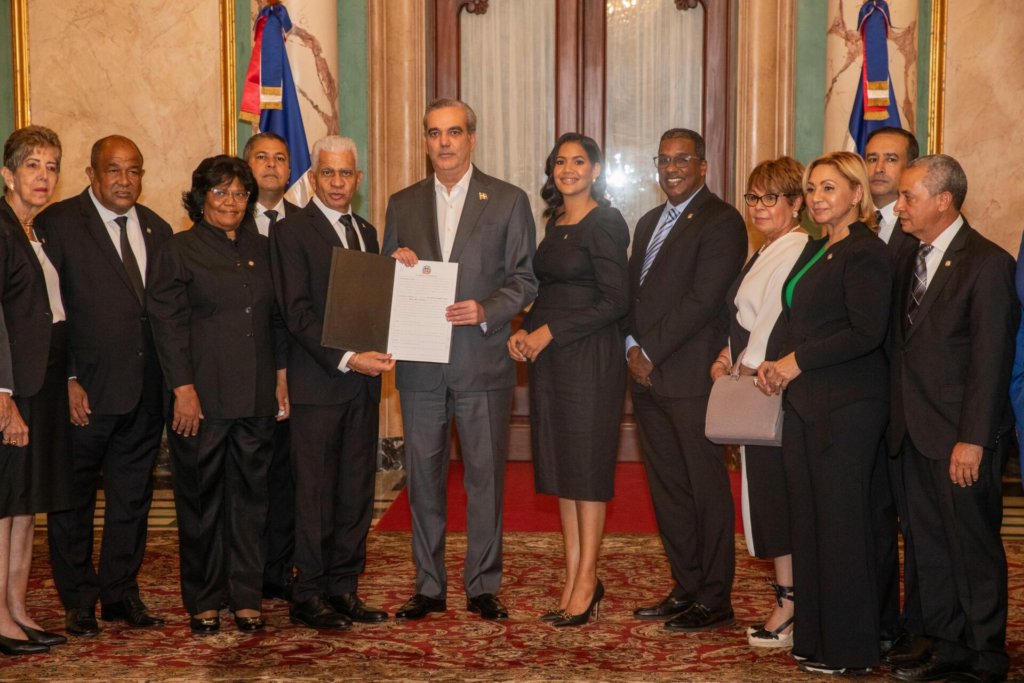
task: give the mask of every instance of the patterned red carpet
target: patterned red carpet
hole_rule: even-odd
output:
[[[718,633],[687,636],[666,632],[659,623],[639,623],[629,614],[635,606],[662,598],[668,587],[668,574],[657,536],[618,534],[607,537],[600,571],[608,593],[599,623],[561,632],[536,621],[557,597],[560,569],[560,535],[552,533],[508,533],[505,538],[506,580],[501,594],[511,611],[511,621],[491,624],[466,614],[461,598],[461,563],[465,548],[464,533],[449,536],[448,565],[451,578],[449,612],[413,624],[357,625],[352,632],[330,636],[289,624],[284,602],[265,603],[269,627],[256,636],[240,636],[226,615],[222,634],[207,639],[191,636],[178,593],[177,533],[170,531],[152,533],[142,579],[144,598],[153,611],[169,618],[169,626],[160,630],[135,630],[108,624],[96,640],[74,640],[47,655],[0,659],[0,681],[231,681],[420,680],[471,681],[542,680],[611,681],[765,681],[816,680],[800,673],[784,652],[754,651],[746,645],[743,630],[767,611],[770,596],[764,583],[770,565],[748,559],[737,536],[738,569],[733,599],[739,625]],[[411,592],[413,575],[408,532],[375,532],[370,535],[368,568],[360,591],[369,603],[393,612]],[[1024,672],[1024,541],[1006,541],[1010,557],[1010,635],[1014,672]],[[50,580],[44,538],[39,534],[32,584],[32,611],[45,627],[60,631],[62,614]]]

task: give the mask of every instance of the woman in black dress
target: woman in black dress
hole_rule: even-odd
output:
[[[4,145],[2,174],[7,188],[0,204],[0,283],[13,375],[13,386],[0,387],[6,393],[13,391],[13,401],[0,452],[0,653],[12,655],[43,652],[66,641],[63,636],[44,632],[26,611],[26,600],[33,545],[35,515],[72,508],[69,410],[67,384],[65,316],[57,274],[44,249],[45,239],[34,231],[33,219],[52,198],[59,175],[61,148],[58,136],[49,128],[30,126],[14,132]]]
[[[878,237],[866,166],[857,154],[835,151],[808,165],[803,178],[806,203],[815,221],[824,227],[826,236],[808,243],[789,275],[782,293],[787,326],[781,359],[761,363],[756,382],[766,393],[786,390],[782,450],[789,500],[794,582],[800,593],[795,605],[794,655],[805,672],[825,674],[862,673],[880,663],[880,623],[870,488],[889,415],[889,366],[883,346],[888,326],[892,285],[891,258],[884,243]]]
[[[522,326],[507,343],[513,360],[531,361],[529,386],[533,459],[537,492],[558,496],[566,556],[566,582],[557,608],[543,617],[558,627],[584,624],[605,592],[597,576],[597,563],[608,501],[613,497],[619,423],[624,402],[626,375],[624,341],[617,324],[628,312],[627,250],[630,232],[620,213],[606,200],[601,152],[594,139],[570,132],[559,139],[545,164],[548,179],[541,193],[548,205],[543,215],[548,218],[546,233],[533,261],[540,286],[538,296]]]
[[[286,334],[276,308],[269,258],[269,242],[250,223],[259,188],[247,164],[235,157],[222,155],[203,160],[193,174],[191,190],[184,195],[184,205],[195,226],[168,239],[157,255],[147,292],[157,350],[166,382],[174,390],[174,411],[167,421],[176,509],[178,513],[182,596],[194,634],[205,635],[219,631],[218,609],[226,587],[237,629],[247,633],[264,628],[261,611],[264,553],[261,544],[268,504],[268,477],[275,421],[288,418],[289,407],[284,366]]]

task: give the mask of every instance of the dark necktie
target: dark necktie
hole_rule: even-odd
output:
[[[120,249],[124,268],[140,303],[144,305],[145,299],[145,290],[139,267],[129,241],[127,233],[127,228],[128,218],[125,216],[115,217],[114,221],[120,226]]]
[[[911,294],[907,309],[908,325],[913,325],[915,315],[923,300],[928,287],[926,258],[933,249],[932,245],[921,243],[918,249],[915,261]]]
[[[268,228],[272,228],[276,223],[278,219],[279,213],[275,210],[268,210],[264,212],[269,221]]]
[[[349,249],[354,250],[361,251],[359,239],[356,232],[351,215],[345,214],[340,217],[340,223],[344,226],[346,243]]]
[[[876,226],[881,227],[883,223],[883,215],[881,211],[879,210],[875,210]]]

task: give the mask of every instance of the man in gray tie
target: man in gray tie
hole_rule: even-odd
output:
[[[469,160],[475,144],[476,116],[472,109],[462,101],[446,99],[429,103],[424,118],[424,136],[435,174],[390,197],[382,252],[412,266],[420,258],[461,264],[456,303],[447,309],[447,317],[454,325],[450,363],[398,362],[396,383],[401,399],[410,503],[413,521],[413,552],[417,570],[416,593],[396,614],[396,619],[415,620],[446,609],[447,576],[444,563],[447,481],[451,421],[457,420],[466,474],[468,546],[463,574],[468,610],[488,619],[507,619],[507,610],[498,598],[502,571],[502,504],[512,395],[516,382],[515,367],[506,350],[511,320],[536,296],[537,282],[531,265],[535,247],[535,225],[527,195],[520,189],[479,172]]]

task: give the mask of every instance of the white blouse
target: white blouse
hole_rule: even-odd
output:
[[[742,359],[742,365],[756,370],[764,360],[769,337],[782,310],[782,292],[786,279],[810,238],[806,233],[795,231],[780,237],[763,250],[740,284],[734,302],[737,307],[737,320],[742,327],[750,332],[748,345]],[[730,349],[733,358],[743,350],[739,349]]]
[[[36,241],[29,241],[39,261],[43,271],[52,317],[52,322],[56,323],[66,320],[65,310],[63,306],[59,283],[59,276],[43,249],[42,244]]]

